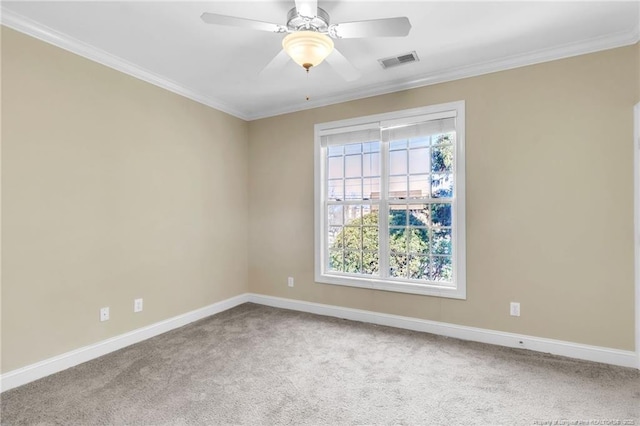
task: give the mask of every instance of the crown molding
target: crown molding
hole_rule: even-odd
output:
[[[640,24],[636,25],[633,29],[551,48],[474,64],[433,73],[424,74],[410,80],[398,80],[383,84],[369,85],[317,100],[291,104],[283,108],[271,108],[251,112],[243,111],[205,95],[88,44],[29,19],[3,7],[0,10],[0,23],[8,27],[144,81],[246,121],[261,119],[390,93],[522,67],[635,44],[640,40]]]
[[[2,25],[73,53],[121,72],[192,100],[244,120],[248,120],[248,116],[241,111],[226,104],[201,94],[196,91],[109,53],[65,34],[57,31],[5,8],[3,6],[0,10],[0,21]]]
[[[317,101],[308,101],[283,108],[258,111],[248,115],[248,120],[253,120],[271,117],[370,97],[472,77],[498,72],[541,63],[553,61],[596,52],[635,44],[640,41],[640,23],[633,28],[633,29],[599,37],[523,54],[509,56],[500,59],[477,63],[472,65],[452,68],[439,72],[424,74],[411,80],[399,80],[383,84],[372,85],[345,92],[335,96],[329,96]]]

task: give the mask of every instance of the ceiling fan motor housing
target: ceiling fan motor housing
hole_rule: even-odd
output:
[[[290,32],[301,31],[314,31],[324,33],[328,32],[330,18],[328,13],[323,8],[317,7],[316,17],[307,17],[300,15],[295,7],[287,13],[287,27]]]

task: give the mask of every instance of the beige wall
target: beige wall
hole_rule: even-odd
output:
[[[2,40],[2,369],[3,373],[245,292],[247,288],[248,154],[248,126],[245,122],[3,27]],[[111,321],[98,322],[99,307],[111,307]],[[144,297],[144,312],[133,314],[133,298]]]
[[[250,288],[253,292],[517,333],[634,351],[633,212],[632,106],[638,101],[639,86],[638,47],[633,46],[507,71],[255,121],[249,124],[250,204]],[[467,301],[336,286],[314,283],[313,125],[317,123],[459,100],[466,100],[467,200]],[[509,317],[509,301],[521,302],[522,317]],[[296,287],[287,288],[286,276],[296,277]]]
[[[629,350],[633,350],[632,127],[630,108],[640,100],[640,45],[296,113],[248,123],[2,27],[2,290],[2,372],[6,372],[248,291]],[[313,125],[317,123],[457,100],[467,101],[467,239],[468,299],[464,301],[326,285],[313,282]],[[509,300],[522,303],[522,318],[508,317]],[[141,315],[132,313],[133,298],[144,297],[146,307]],[[103,306],[111,306],[111,320],[100,324],[97,311]],[[286,287],[286,276],[296,277],[296,287]]]

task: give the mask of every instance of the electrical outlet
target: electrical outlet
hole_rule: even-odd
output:
[[[294,278],[292,277],[288,277],[288,286],[290,287],[294,287]]]
[[[100,309],[100,320],[101,322],[106,321],[110,319],[110,316],[109,307],[104,307]]]
[[[511,302],[510,305],[510,315],[512,316],[519,317],[520,315],[520,303],[516,302]]]
[[[143,299],[141,298],[134,300],[134,312],[141,312],[143,309]]]

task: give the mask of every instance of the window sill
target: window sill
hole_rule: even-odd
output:
[[[466,290],[459,285],[456,287],[448,287],[425,284],[417,284],[406,282],[387,281],[378,279],[372,279],[325,274],[316,274],[315,280],[317,283],[338,285],[378,290],[413,294],[431,296],[466,300]]]

